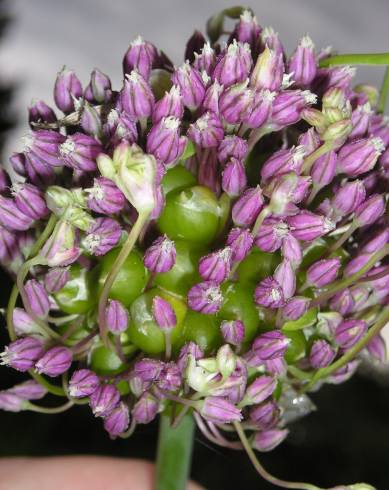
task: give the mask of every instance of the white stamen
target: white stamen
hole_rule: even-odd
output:
[[[132,70],[130,74],[126,74],[126,76],[127,80],[136,84],[137,82],[138,84],[140,80],[140,76],[139,74],[136,70]]]
[[[211,79],[207,72],[204,69],[201,73],[201,76],[204,83],[206,86],[210,81]]]
[[[247,23],[252,23],[253,21],[256,22],[256,20],[253,16],[250,10],[246,9],[247,10],[244,10],[240,17],[241,21]]]
[[[294,72],[290,72],[292,73],[284,74],[283,76],[281,86],[282,89],[286,89],[292,85],[294,84],[294,80],[292,78],[294,74]]]
[[[273,288],[270,293],[271,297],[273,301],[279,301],[281,299],[281,295],[280,291],[276,288]]]
[[[230,259],[232,254],[232,250],[230,247],[226,247],[218,253],[219,257],[223,262],[228,262]]]
[[[371,139],[371,142],[374,148],[379,155],[385,150],[385,145],[383,141],[380,137],[375,137]]]
[[[112,125],[116,123],[119,117],[118,111],[114,109],[112,109],[109,113],[107,119],[108,124]]]
[[[95,234],[89,234],[84,238],[83,243],[84,248],[89,252],[92,253],[97,249],[101,242],[101,238],[99,235]]]
[[[276,92],[273,92],[267,89],[265,89],[261,91],[261,93],[262,97],[265,102],[273,102],[277,94]]]
[[[177,129],[178,128],[180,124],[180,120],[179,119],[174,117],[175,116],[169,116],[164,118],[163,124],[166,129],[173,130],[173,131]]]
[[[85,190],[86,193],[93,199],[100,201],[104,199],[105,198],[105,194],[103,188],[97,183],[95,183],[93,187]]]
[[[215,52],[214,51],[209,42],[206,42],[201,50],[201,54],[204,55],[211,55]]]
[[[301,162],[306,154],[306,148],[302,145],[296,146],[298,147],[293,148],[292,153],[293,167]]]
[[[366,102],[366,103],[359,107],[360,111],[365,114],[372,114],[373,112],[372,107],[371,109],[371,104],[368,102]]]
[[[346,66],[341,67],[340,70],[346,76],[350,76],[352,79],[355,75],[357,70],[356,71],[356,67],[354,67],[346,65]]]
[[[161,245],[161,249],[163,253],[169,253],[173,250],[174,246],[174,242],[165,236],[163,241]]]
[[[66,156],[70,154],[75,151],[75,144],[72,140],[68,139],[66,141],[59,146],[59,151],[62,156]]]
[[[143,38],[139,35],[135,40],[131,42],[131,46],[138,46],[144,44]]]
[[[221,293],[218,287],[210,287],[206,292],[206,296],[209,303],[215,303],[221,302],[223,298]]]
[[[23,189],[24,185],[22,183],[18,182],[14,182],[11,187],[10,189],[12,196],[15,196]]]
[[[315,49],[315,46],[312,40],[308,34],[304,36],[303,36],[300,41],[300,46],[303,48],[305,48],[313,50]]]
[[[32,134],[25,134],[21,139],[22,143],[24,147],[25,151],[27,151],[31,150],[32,147],[34,142],[34,138]]]
[[[289,228],[287,224],[283,222],[279,222],[281,223],[276,224],[273,228],[275,235],[279,238],[283,238],[289,234]]]
[[[313,93],[308,90],[306,90],[302,92],[302,94],[306,103],[309,104],[315,104],[317,101],[317,95]]]
[[[323,224],[323,228],[325,232],[326,234],[335,228],[335,223],[329,219],[328,218],[324,218]]]
[[[268,26],[264,28],[261,35],[263,40],[265,40],[272,37],[278,37],[278,33],[276,32],[272,26]]]

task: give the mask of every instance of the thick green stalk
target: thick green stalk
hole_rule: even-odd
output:
[[[350,54],[344,54],[336,55],[325,58],[320,61],[320,67],[328,67],[338,65],[389,65],[389,52],[384,53],[372,53]]]
[[[389,90],[389,65],[386,69],[382,85],[381,87],[379,99],[377,105],[377,111],[380,113],[384,113],[386,107]]]
[[[160,414],[160,424],[157,455],[157,464],[156,473],[155,490],[186,490],[190,467],[193,446],[194,426],[194,421],[191,414],[185,415],[178,426],[173,429],[171,425],[171,418],[169,413]]]

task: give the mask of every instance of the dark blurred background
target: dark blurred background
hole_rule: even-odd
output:
[[[131,40],[139,34],[158,45],[178,64],[183,54],[185,41],[196,27],[201,29],[209,15],[230,4],[221,0],[208,1],[168,0],[161,2],[152,1],[116,0],[112,3],[101,0],[18,0],[11,2],[0,0],[0,143],[4,162],[11,151],[18,148],[18,139],[27,131],[26,108],[32,97],[42,98],[52,104],[51,90],[56,73],[64,63],[75,69],[85,83],[92,68],[98,67],[110,75],[117,86],[121,76],[121,57]],[[310,481],[324,487],[340,483],[368,481],[380,490],[389,490],[389,378],[387,370],[385,375],[359,374],[342,386],[326,386],[312,397],[319,410],[291,426],[291,435],[285,443],[273,452],[262,456],[263,464],[278,476],[301,481]],[[290,53],[301,34],[309,32],[319,48],[331,44],[343,52],[389,51],[387,28],[389,21],[389,0],[279,0],[268,1],[247,2],[255,10],[260,24],[271,25],[279,32]],[[101,421],[92,418],[88,407],[78,407],[61,415],[47,416],[31,413],[16,414],[0,412],[0,456],[39,456],[77,454],[92,454],[155,459],[157,425],[139,427],[132,439],[111,441],[101,427]],[[191,476],[210,490],[241,488],[246,490],[274,488],[259,480],[244,454],[216,448],[197,434]],[[7,388],[22,379],[9,369],[0,368],[0,389]],[[379,84],[383,71],[376,69],[358,70],[357,79]],[[0,274],[1,287],[0,306],[4,307],[12,285],[4,273]],[[3,323],[0,330],[0,347],[7,342]]]

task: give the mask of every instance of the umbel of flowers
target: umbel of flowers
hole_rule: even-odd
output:
[[[222,446],[245,449],[261,475],[284,488],[319,489],[315,484],[291,483],[272,477],[260,466],[254,451],[271,451],[288,436],[288,424],[313,409],[306,393],[324,383],[342,383],[355,372],[362,354],[383,362],[386,348],[380,332],[389,319],[389,232],[386,208],[389,173],[389,122],[381,113],[386,98],[370,85],[353,86],[354,67],[332,65],[337,59],[327,50],[317,51],[310,37],[304,36],[289,57],[274,29],[260,27],[250,11],[234,8],[214,16],[208,23],[209,42],[197,30],[187,43],[184,63],[176,68],[161,50],[139,37],[132,42],[123,59],[123,84],[115,91],[108,76],[96,69],[84,89],[73,71],[63,67],[54,84],[56,112],[43,101],[34,101],[29,110],[30,133],[25,137],[23,150],[10,156],[11,171],[0,169],[0,258],[3,267],[16,279],[6,313],[10,342],[1,355],[2,363],[33,378],[0,393],[0,408],[13,411],[28,410],[55,413],[86,402],[112,438],[130,436],[138,424],[148,424],[161,412],[176,428],[189,415],[207,439]],[[238,18],[225,43],[218,40],[226,16]],[[65,398],[65,404],[45,407],[36,402],[48,393]],[[368,489],[366,484],[335,488]]]

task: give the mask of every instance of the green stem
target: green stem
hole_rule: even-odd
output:
[[[386,107],[389,90],[389,65],[386,69],[383,81],[380,92],[379,99],[377,105],[377,112],[382,113],[384,113]]]
[[[157,459],[156,478],[154,490],[186,490],[190,467],[193,443],[194,429],[194,421],[192,415],[187,414],[176,428],[171,428],[170,413],[164,413],[160,415],[160,424],[157,455]]]
[[[302,168],[302,173],[305,174],[309,174],[309,172],[312,166],[319,157],[327,153],[333,149],[333,141],[328,141],[324,143],[318,148],[304,159],[303,165]]]
[[[254,452],[240,423],[234,421],[234,426],[239,437],[245,450],[249,457],[253,465],[261,477],[267,481],[273,484],[282,488],[292,489],[307,490],[324,490],[312,484],[300,482],[289,482],[278,478],[270,474],[261,464],[257,458]]]
[[[326,58],[322,59],[320,62],[320,67],[328,67],[338,65],[389,65],[389,52],[384,53],[373,53],[351,54],[346,54],[336,55]]]
[[[44,407],[36,405],[30,402],[27,402],[26,407],[27,410],[39,413],[48,414],[56,414],[61,413],[69,409],[74,405],[73,401],[69,401],[64,404],[56,407]]]
[[[148,218],[149,214],[140,214],[129,233],[128,237],[122,248],[111,269],[104,284],[103,289],[100,296],[98,308],[98,315],[101,340],[107,345],[107,331],[105,323],[105,310],[111,288],[119,272],[128,256],[132,250]]]
[[[361,339],[341,357],[337,361],[330,365],[317,371],[309,383],[304,388],[304,392],[309,390],[321,379],[327,377],[342,367],[355,358],[373,337],[379,333],[381,329],[387,325],[389,321],[389,308],[385,308],[382,312],[377,321],[368,331],[366,335]]]
[[[63,388],[52,384],[48,381],[41,375],[36,372],[32,369],[29,372],[30,376],[34,379],[40,384],[47,389],[48,392],[54,395],[59,396],[66,396],[66,394]]]

